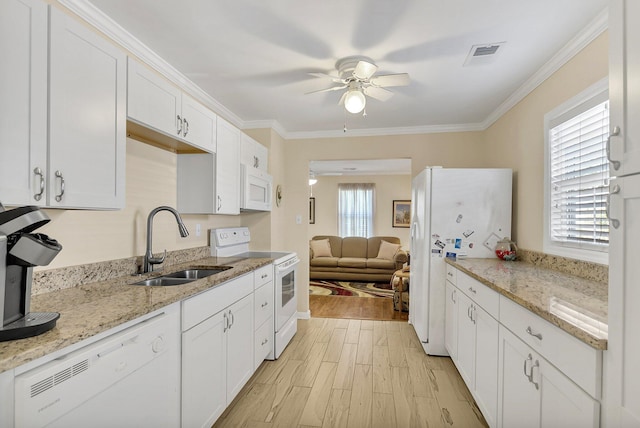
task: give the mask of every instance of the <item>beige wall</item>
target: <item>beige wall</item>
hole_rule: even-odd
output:
[[[375,176],[318,176],[318,182],[313,186],[313,194],[316,204],[316,213],[315,224],[310,224],[308,228],[309,239],[316,235],[338,235],[338,217],[337,213],[338,197],[338,183],[375,183],[375,206],[374,229],[373,234],[377,236],[394,236],[399,238],[403,245],[403,249],[409,249],[409,228],[392,228],[392,208],[393,200],[411,200],[411,175],[377,175]]]
[[[286,165],[285,174],[285,190],[286,209],[283,219],[286,249],[297,252],[303,262],[299,265],[298,310],[303,312],[308,311],[308,237],[308,201],[309,193],[308,178],[309,170],[308,165],[311,160],[370,159],[408,158],[412,160],[412,177],[426,166],[437,165],[448,167],[475,167],[485,156],[482,143],[482,134],[478,132],[464,132],[462,133],[444,133],[371,137],[348,137],[325,139],[286,140],[284,153]],[[296,223],[296,216],[300,216],[302,222]]]
[[[60,210],[49,209],[45,211],[53,221],[37,231],[48,234],[58,240],[64,248],[47,269],[143,255],[146,248],[146,222],[148,214],[153,208],[162,205],[176,207],[176,187],[177,155],[173,153],[128,138],[126,161],[126,207],[122,210],[112,211]],[[155,217],[153,228],[153,253],[161,253],[164,249],[171,250],[183,249],[208,245],[208,230],[212,228],[240,225],[240,216],[204,215],[186,215],[182,216],[190,234],[187,238],[180,238],[173,214],[166,212],[160,212]],[[202,232],[200,237],[196,237],[195,228],[196,223],[201,224]]]
[[[544,163],[544,143],[543,118],[545,114],[598,81],[608,76],[608,35],[606,31],[497,121],[483,135],[486,152],[491,154],[485,167],[508,167],[514,170],[514,191],[513,200],[514,212],[512,228],[514,238],[522,248],[538,251],[542,251],[543,231]]]

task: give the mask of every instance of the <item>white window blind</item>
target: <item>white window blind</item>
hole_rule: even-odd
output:
[[[581,248],[605,249],[609,241],[609,224],[606,214],[606,205],[608,192],[609,166],[606,156],[606,141],[608,136],[609,122],[608,101],[604,101],[577,114],[573,111],[556,118],[550,122],[549,138],[550,208],[549,232],[551,240],[559,244]]]
[[[368,238],[373,235],[374,201],[374,196],[375,184],[371,183],[340,183],[338,186],[338,223],[339,233],[341,237],[346,237],[355,236]]]

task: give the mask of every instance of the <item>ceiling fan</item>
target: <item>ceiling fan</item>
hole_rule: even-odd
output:
[[[382,101],[387,101],[394,93],[384,87],[405,86],[411,82],[408,73],[391,74],[374,76],[378,68],[371,59],[363,56],[350,56],[337,61],[335,66],[339,76],[322,73],[308,73],[311,75],[322,78],[327,78],[340,85],[307,93],[308,94],[314,93],[335,91],[346,89],[339,102],[339,106],[344,104],[346,110],[352,113],[358,113],[364,110],[366,103],[366,96]]]

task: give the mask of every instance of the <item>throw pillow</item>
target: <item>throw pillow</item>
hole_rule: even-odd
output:
[[[387,242],[389,241],[382,240],[380,245],[379,252],[376,258],[382,259],[393,260],[396,254],[402,245],[398,244],[394,244]]]
[[[310,240],[310,246],[312,250],[315,257],[332,257],[331,249],[329,239],[324,239],[320,240]]]

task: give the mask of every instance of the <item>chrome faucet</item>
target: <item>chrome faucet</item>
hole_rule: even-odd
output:
[[[147,233],[146,250],[144,258],[143,273],[153,272],[153,264],[159,264],[163,263],[166,257],[166,248],[162,257],[153,257],[152,248],[152,231],[153,219],[156,214],[161,211],[169,211],[174,215],[178,224],[179,232],[181,237],[187,237],[189,233],[180,216],[180,215],[176,209],[166,206],[161,206],[152,210],[149,214],[147,220]]]

